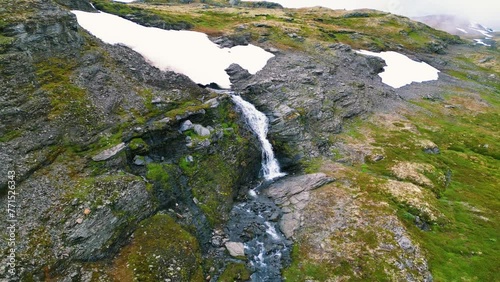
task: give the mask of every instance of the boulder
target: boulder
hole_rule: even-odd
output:
[[[193,128],[196,134],[198,134],[200,136],[209,136],[210,134],[210,130],[207,128],[199,124],[194,124]]]
[[[244,244],[240,242],[227,242],[226,241],[225,246],[231,256],[236,257],[240,257],[245,255],[244,250]]]
[[[183,132],[189,130],[193,128],[193,125],[191,121],[189,120],[185,120],[181,125],[179,129],[180,132]]]

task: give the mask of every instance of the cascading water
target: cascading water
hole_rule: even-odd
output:
[[[256,109],[254,105],[242,99],[240,96],[232,95],[232,100],[242,111],[247,123],[251,129],[257,136],[261,145],[262,151],[262,167],[263,175],[266,180],[270,180],[286,175],[280,171],[280,168],[278,162],[275,157],[271,144],[267,138],[268,128],[268,118],[261,112]]]
[[[280,231],[277,222],[281,216],[281,211],[272,200],[257,193],[263,187],[257,187],[249,191],[249,201],[238,204],[231,210],[231,218],[227,226],[228,234],[231,241],[243,242],[245,247],[245,253],[249,260],[250,266],[253,272],[251,280],[255,282],[267,282],[282,281],[281,272],[283,265],[289,263],[290,257],[290,249],[291,241],[287,240]],[[240,96],[232,95],[233,102],[240,108],[245,119],[248,125],[257,136],[261,145],[262,151],[262,174],[267,183],[272,180],[285,175],[280,170],[279,164],[275,157],[271,144],[267,138],[268,126],[268,121],[267,117],[256,109],[254,105],[242,99]]]

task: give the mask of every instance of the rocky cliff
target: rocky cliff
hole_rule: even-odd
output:
[[[272,5],[227,6],[223,3],[150,5],[140,3],[129,5],[100,0],[93,3],[98,8],[150,26],[203,31],[221,46],[254,43],[275,54],[263,70],[252,76],[236,64],[227,68],[234,89],[270,118],[269,138],[288,177],[267,185],[262,192],[282,210],[271,216],[293,245],[290,261],[285,262],[282,277],[288,281],[374,281],[383,280],[414,281],[451,280],[492,281],[497,265],[498,207],[497,191],[499,158],[498,128],[500,75],[498,50],[469,45],[461,39],[398,16],[375,11],[333,11],[321,8],[294,10]],[[125,47],[106,45],[79,27],[69,9],[94,10],[88,1],[7,0],[2,2],[0,24],[0,205],[7,208],[13,186],[16,194],[15,273],[9,272],[9,241],[3,239],[0,275],[9,281],[243,281],[250,279],[248,259],[231,256],[223,246],[236,227],[228,224],[234,204],[248,199],[246,191],[256,185],[260,163],[259,144],[227,95],[202,88],[181,74],[161,71],[149,65],[141,56]],[[378,75],[386,63],[380,59],[355,53],[355,48],[398,51],[441,69],[439,80],[395,89],[382,83]],[[8,182],[9,171],[15,171],[15,187]],[[12,224],[1,220],[2,231]]]

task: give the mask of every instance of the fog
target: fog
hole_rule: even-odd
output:
[[[438,1],[432,0],[270,0],[273,2],[279,3],[286,7],[294,8],[320,6],[336,9],[353,9],[368,8],[380,10],[409,17],[422,16],[440,14],[450,14],[464,17],[474,22],[478,22],[496,30],[500,30],[500,1],[496,0],[442,0]],[[258,0],[248,0],[252,2]]]

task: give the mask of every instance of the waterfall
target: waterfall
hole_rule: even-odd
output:
[[[248,200],[233,207],[227,227],[230,240],[244,243],[245,254],[249,260],[249,266],[252,272],[251,279],[252,282],[259,282],[264,281],[275,282],[282,281],[281,274],[281,270],[283,266],[289,263],[290,259],[291,242],[287,240],[284,235],[280,232],[277,219],[281,216],[281,212],[279,208],[271,199],[256,192],[263,188],[262,185],[250,190]],[[239,96],[231,95],[233,101],[241,110],[246,122],[250,128],[257,137],[261,145],[262,155],[262,172],[264,179],[268,181],[286,175],[280,171],[279,163],[275,157],[271,144],[267,138],[268,128],[268,118],[261,112],[256,109],[254,105],[244,100]]]
[[[271,180],[285,175],[285,173],[280,172],[279,164],[274,154],[271,144],[267,138],[268,128],[268,118],[261,112],[256,109],[254,105],[244,100],[239,96],[231,95],[233,101],[242,111],[246,121],[250,128],[257,136],[261,145],[262,151],[262,167],[263,175],[266,180]]]

